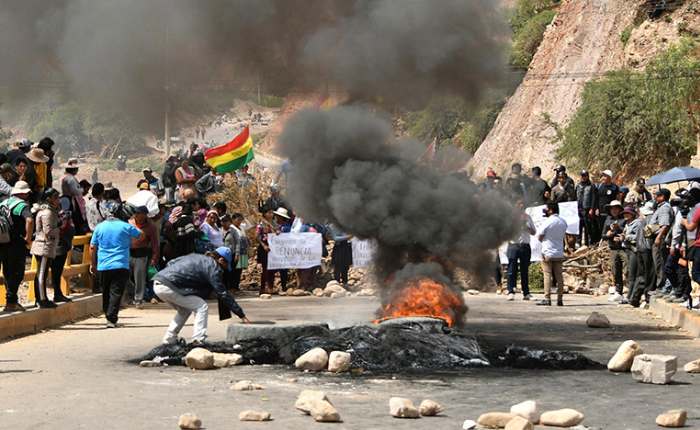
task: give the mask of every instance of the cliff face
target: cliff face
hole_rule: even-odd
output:
[[[543,41],[538,50],[522,83],[506,104],[492,129],[470,163],[476,177],[482,177],[490,166],[500,173],[505,172],[513,162],[519,161],[526,167],[541,166],[546,177],[551,176],[551,170],[555,163],[555,130],[545,119],[546,114],[554,123],[565,125],[578,108],[583,87],[587,81],[608,71],[620,68],[625,64],[625,50],[620,36],[624,29],[631,25],[643,0],[566,0],[562,4],[556,17],[545,33]]]

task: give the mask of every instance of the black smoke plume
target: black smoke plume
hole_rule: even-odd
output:
[[[286,125],[279,142],[283,155],[289,158],[293,167],[289,177],[289,197],[295,210],[308,219],[332,222],[347,232],[361,238],[372,238],[378,242],[378,254],[375,262],[379,282],[385,285],[393,284],[390,279],[392,275],[410,277],[421,275],[438,280],[451,275],[453,269],[459,267],[484,278],[490,274],[494,265],[494,249],[517,233],[519,227],[512,206],[494,193],[481,191],[468,178],[447,173],[419,160],[425,151],[425,146],[411,139],[396,139],[388,122],[362,108],[347,106],[325,111],[309,110],[298,113]]]
[[[261,80],[266,90],[282,95],[291,89],[316,89],[332,86],[348,92],[352,98],[416,103],[439,93],[454,92],[471,98],[479,94],[482,87],[496,81],[503,66],[500,44],[503,39],[503,20],[493,0],[267,0],[0,0],[0,85],[20,96],[47,88],[62,88],[88,101],[134,112],[132,116],[160,122],[166,95],[184,109],[194,97],[222,86],[249,87]]]

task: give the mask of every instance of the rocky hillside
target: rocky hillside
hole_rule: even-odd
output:
[[[522,83],[501,112],[493,128],[474,156],[470,166],[477,176],[481,176],[489,166],[503,173],[515,161],[520,161],[529,167],[539,165],[545,172],[555,164],[554,153],[557,145],[552,142],[556,132],[550,123],[566,124],[578,106],[582,89],[587,81],[608,71],[621,68],[627,61],[625,47],[621,35],[624,30],[633,28],[638,11],[644,0],[564,0],[555,19],[549,27]]]

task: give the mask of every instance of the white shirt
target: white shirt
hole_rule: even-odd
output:
[[[136,207],[145,206],[148,210],[148,217],[153,218],[159,214],[159,206],[158,197],[149,190],[141,190],[127,199],[127,203],[128,203]]]
[[[542,255],[547,258],[564,258],[564,241],[567,228],[567,223],[557,214],[553,214],[546,219],[540,227],[536,234],[542,243]]]
[[[200,226],[200,230],[205,233],[206,233],[208,237],[211,244],[215,247],[220,247],[224,245],[223,238],[224,236],[222,231],[218,227],[212,226],[205,222]]]

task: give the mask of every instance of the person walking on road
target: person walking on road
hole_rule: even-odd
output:
[[[544,288],[545,298],[537,303],[537,305],[551,306],[551,292],[553,284],[556,284],[557,292],[557,306],[563,306],[563,274],[564,248],[564,243],[567,227],[567,223],[559,215],[559,209],[557,203],[550,202],[544,211],[547,218],[536,233],[537,238],[542,244],[542,268],[544,279]]]
[[[191,254],[172,260],[167,267],[154,276],[154,293],[177,311],[163,338],[163,344],[177,344],[179,334],[190,315],[194,312],[195,316],[192,342],[199,344],[204,343],[207,337],[208,315],[208,305],[206,300],[214,291],[219,301],[219,312],[220,318],[227,313],[233,313],[239,317],[243,323],[251,323],[228,290],[223,280],[225,271],[231,271],[233,260],[233,254],[228,247],[219,247],[213,252],[209,252],[205,255],[197,254]]]
[[[108,217],[96,227],[91,239],[92,264],[89,271],[96,276],[103,295],[103,310],[107,319],[106,328],[116,328],[122,295],[129,279],[130,257],[130,250],[132,239],[141,238],[142,234],[138,228],[117,218],[115,215],[119,208],[115,201],[102,201],[102,213]]]

